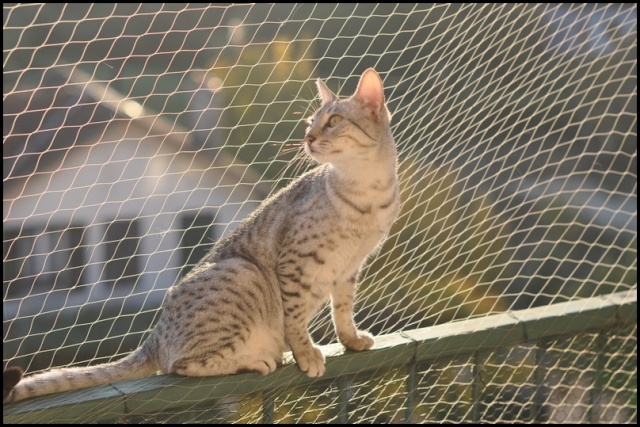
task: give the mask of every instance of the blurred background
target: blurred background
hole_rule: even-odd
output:
[[[258,5],[108,4],[3,4],[3,359],[33,372],[55,366],[104,362],[135,349],[149,332],[166,292],[218,239],[230,231],[263,200],[313,165],[299,151],[307,117],[318,104],[314,80],[320,76],[339,95],[351,96],[363,70],[372,66],[381,74],[399,153],[403,209],[385,244],[362,272],[355,321],[377,335],[509,311],[637,289],[637,5],[262,4]],[[336,342],[327,308],[312,320],[313,337],[322,344]]]

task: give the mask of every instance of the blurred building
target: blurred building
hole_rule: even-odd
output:
[[[4,268],[3,273],[3,316],[21,320],[64,307],[72,311],[92,301],[113,301],[122,315],[123,302],[133,310],[160,306],[166,290],[199,259],[220,236],[229,231],[268,194],[269,188],[258,185],[255,174],[218,150],[205,133],[203,119],[214,120],[210,93],[206,109],[193,109],[195,129],[188,129],[166,116],[156,114],[71,66],[68,73],[47,73],[49,81],[39,84],[36,89],[11,92],[4,100],[3,213]]]

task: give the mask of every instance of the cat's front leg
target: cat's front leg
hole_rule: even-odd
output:
[[[357,329],[353,318],[353,307],[356,288],[356,278],[354,275],[347,283],[337,284],[331,292],[332,306],[332,316],[336,332],[341,343],[347,348],[352,350],[361,351],[371,348],[374,344],[374,340],[372,335],[365,331],[361,331]]]
[[[308,346],[307,344],[301,345],[297,345],[295,351],[293,346],[291,346],[294,357],[298,364],[299,368],[309,376],[313,378],[322,376],[325,372],[325,358],[320,349],[309,341]]]
[[[290,281],[286,279],[282,281],[282,295],[284,315],[284,334],[287,342],[300,369],[310,377],[318,377],[323,375],[325,371],[325,359],[320,349],[313,343],[308,331],[307,325],[313,313],[308,306],[304,293],[306,289],[300,287],[300,283]]]

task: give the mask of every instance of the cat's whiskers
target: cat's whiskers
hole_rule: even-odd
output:
[[[292,166],[294,168],[292,176],[297,176],[297,172],[299,171],[300,162],[309,159],[307,159],[303,150],[304,143],[297,140],[292,140],[281,144],[281,148],[272,160],[285,158],[289,157],[291,153],[295,154],[290,158],[276,175],[275,178],[278,181],[283,180]]]
[[[272,160],[286,158],[293,152],[294,156],[286,163],[276,175],[275,178],[278,181],[285,179],[289,170],[292,176],[298,176],[299,172],[305,168],[305,164],[313,163],[311,159],[304,153],[304,142],[298,139],[286,141],[281,144],[281,148]],[[311,100],[299,96],[295,96],[293,103],[300,103],[301,108],[297,111],[294,111],[293,114],[300,116],[302,121],[306,121],[306,118],[311,111],[315,111],[319,105],[319,100],[312,93]]]
[[[303,149],[300,149],[295,155],[290,164],[293,168],[292,171],[291,176],[298,176],[306,169],[307,169],[310,164],[315,164],[314,160],[307,156]],[[300,147],[304,146],[302,143]]]

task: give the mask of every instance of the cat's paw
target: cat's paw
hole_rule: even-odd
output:
[[[354,336],[346,338],[341,337],[340,340],[343,345],[347,348],[351,350],[359,351],[363,351],[371,348],[374,344],[374,340],[373,336],[369,333],[365,331],[357,331],[357,334]]]
[[[240,372],[255,372],[262,375],[266,375],[270,373],[275,371],[277,366],[276,361],[272,359],[266,359],[264,360],[257,360],[249,363],[240,370]]]
[[[323,375],[325,371],[325,360],[324,356],[318,347],[314,346],[310,346],[302,351],[294,352],[294,356],[301,370],[306,373],[310,377],[318,377]]]

